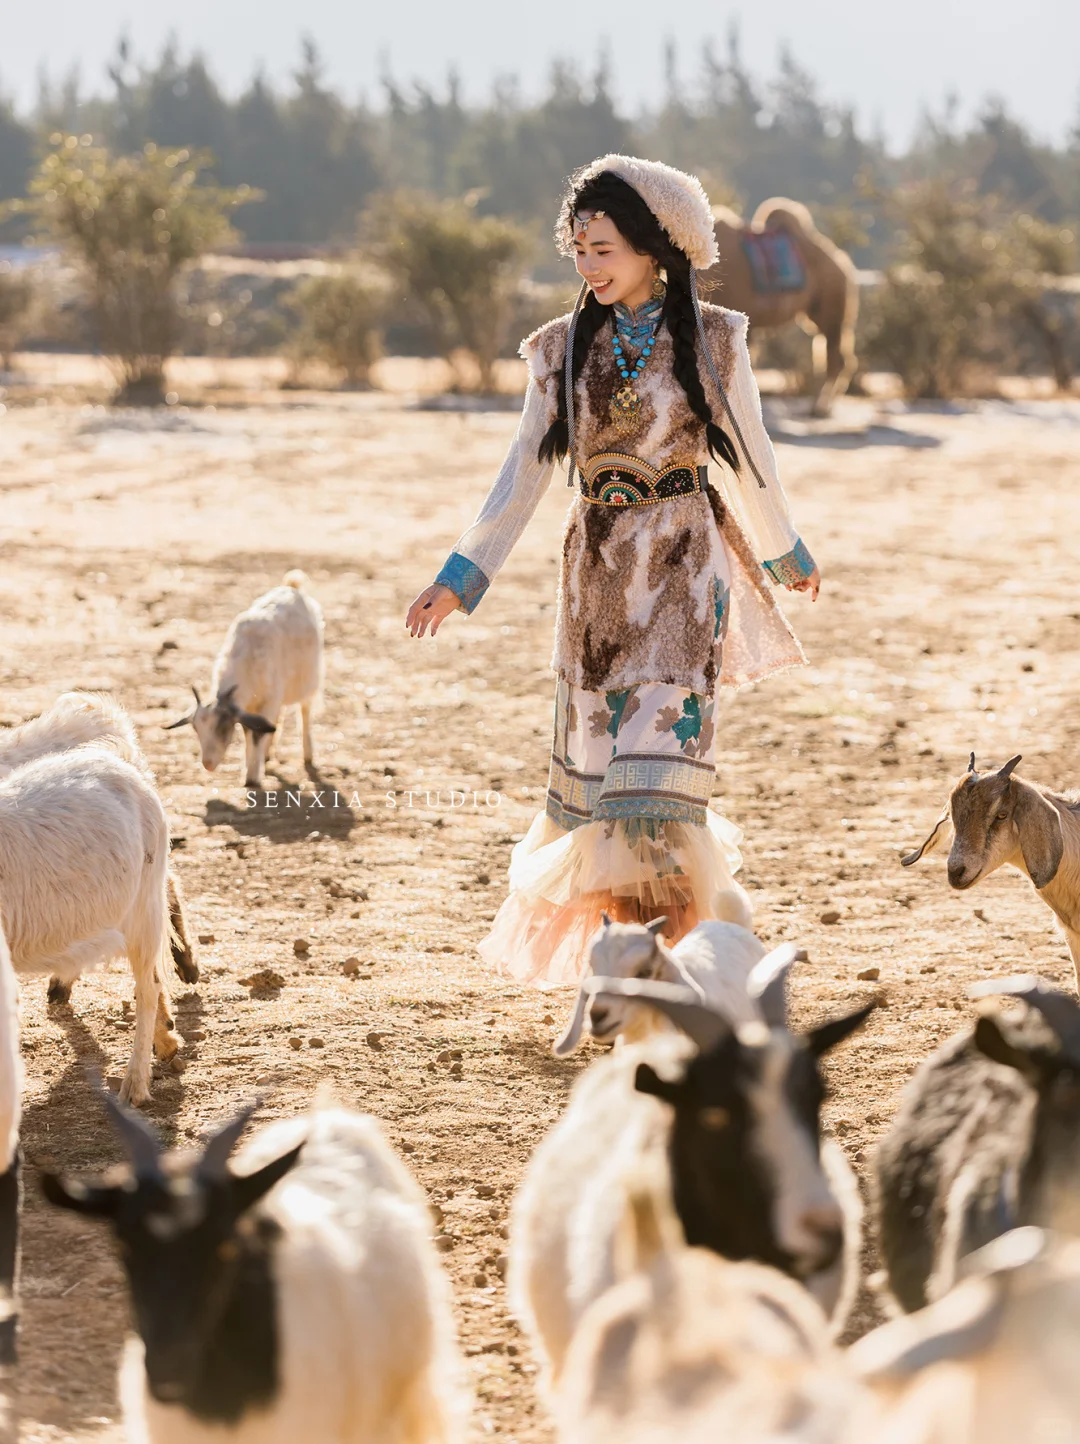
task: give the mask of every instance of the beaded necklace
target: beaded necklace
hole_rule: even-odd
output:
[[[612,341],[616,364],[624,384],[612,395],[609,410],[609,422],[619,435],[628,435],[638,428],[642,401],[633,388],[652,354],[663,307],[663,298],[655,298],[634,309],[615,302],[615,324]],[[636,361],[631,362],[623,347],[631,347],[639,352]]]

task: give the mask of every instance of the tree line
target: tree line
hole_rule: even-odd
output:
[[[566,61],[554,64],[542,97],[527,99],[514,81],[500,80],[483,103],[467,104],[452,73],[441,88],[384,75],[379,103],[349,103],[327,85],[316,46],[305,40],[291,81],[279,88],[258,73],[238,97],[225,95],[203,58],[168,44],[154,62],[140,60],[120,41],[100,92],[85,93],[76,77],[42,84],[33,114],[22,116],[0,103],[0,200],[23,195],[53,133],[87,134],[117,154],[140,152],[146,143],[209,152],[218,184],[257,188],[261,198],[236,216],[237,230],[246,242],[333,246],[353,242],[356,216],[380,191],[420,190],[442,198],[469,197],[478,214],[510,218],[534,238],[540,275],[552,263],[545,241],[565,176],[596,155],[613,150],[658,156],[701,175],[713,198],[751,208],[769,195],[786,194],[811,206],[820,223],[865,266],[883,264],[893,231],[883,198],[903,182],[941,179],[999,197],[1051,223],[1080,215],[1080,126],[1058,146],[1038,144],[1000,103],[988,102],[977,120],[962,126],[952,103],[926,118],[907,152],[893,155],[881,138],[861,129],[852,110],[823,97],[813,77],[785,52],[771,78],[756,77],[744,64],[734,30],[722,48],[705,48],[689,81],[681,78],[680,56],[669,45],[656,108],[631,115],[615,101],[613,78],[602,65],[589,72]],[[7,238],[17,235],[17,222],[7,222]]]

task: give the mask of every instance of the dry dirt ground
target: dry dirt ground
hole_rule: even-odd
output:
[[[548,1049],[571,1000],[504,984],[480,966],[473,951],[502,898],[508,851],[543,798],[552,687],[548,666],[564,487],[558,476],[507,567],[473,617],[452,616],[436,642],[409,639],[402,617],[482,498],[516,424],[512,415],[417,411],[404,394],[325,395],[185,388],[197,404],[143,415],[105,410],[99,381],[69,373],[63,390],[11,386],[0,400],[0,725],[19,723],[68,688],[108,689],[130,708],[165,798],[204,973],[198,987],[174,989],[186,1071],[158,1076],[148,1113],[167,1140],[183,1145],[257,1093],[267,1118],[302,1110],[320,1086],[380,1118],[441,1213],[463,1344],[475,1388],[474,1437],[549,1439],[529,1354],[508,1316],[499,1268],[509,1204],[525,1163],[591,1055],[557,1063]],[[725,700],[714,805],[745,829],[743,872],[767,940],[792,939],[810,950],[792,983],[796,1022],[808,1024],[875,994],[882,1006],[832,1061],[826,1121],[861,1169],[914,1066],[969,1015],[966,985],[1023,966],[1068,984],[1072,970],[1048,914],[1019,876],[998,875],[967,896],[949,893],[940,860],[903,872],[898,853],[925,834],[972,747],[983,764],[1023,751],[1023,774],[1050,782],[1077,781],[1077,733],[1080,405],[1060,403],[911,411],[849,400],[830,424],[812,428],[777,414],[780,463],[795,513],[826,577],[819,603],[789,602],[811,666]],[[291,720],[277,747],[274,806],[247,807],[236,753],[214,777],[202,772],[191,732],[161,730],[202,686],[231,615],[299,564],[326,612],[326,694],[316,733],[318,777],[305,779]],[[127,1310],[121,1274],[101,1231],[43,1206],[29,1167],[25,1208],[21,1385],[24,1440],[118,1438],[114,1377]],[[25,1149],[30,1160],[90,1169],[118,1154],[83,1072],[91,1064],[117,1078],[130,1047],[129,976],[120,963],[77,984],[70,1007],[47,1008],[40,978],[24,987]],[[269,968],[282,987],[244,981]]]

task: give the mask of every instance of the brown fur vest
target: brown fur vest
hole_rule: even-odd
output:
[[[805,659],[739,523],[712,488],[708,493],[623,509],[587,503],[575,489],[565,527],[552,666],[561,677],[590,691],[612,690],[646,682],[666,683],[711,696],[717,683],[738,686]],[[642,402],[641,427],[630,439],[619,437],[609,424],[609,400],[621,384],[607,328],[595,338],[577,385],[575,412],[578,462],[605,450],[632,454],[658,468],[709,463],[704,430],[673,374],[671,337],[662,325],[650,361],[634,386]],[[548,402],[549,421],[555,418],[569,316],[545,324],[522,343],[521,352]],[[745,344],[723,308],[703,306],[710,347],[722,379],[730,381],[736,344]],[[717,420],[724,421],[721,401],[701,364],[707,399]]]

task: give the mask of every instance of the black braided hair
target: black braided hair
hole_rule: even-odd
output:
[[[557,234],[573,224],[573,212],[603,210],[626,241],[637,253],[652,256],[667,273],[667,290],[662,318],[672,338],[674,375],[683,390],[692,411],[704,425],[709,453],[739,471],[739,456],[730,437],[712,416],[699,374],[696,348],[697,331],[690,286],[691,268],[686,253],[674,245],[638,191],[613,173],[605,171],[576,187],[566,199]],[[602,304],[591,291],[578,317],[572,360],[572,379],[576,385],[595,335],[611,320],[612,307]],[[565,389],[561,368],[558,376],[557,415],[542,439],[537,453],[541,461],[564,460],[569,444]]]

